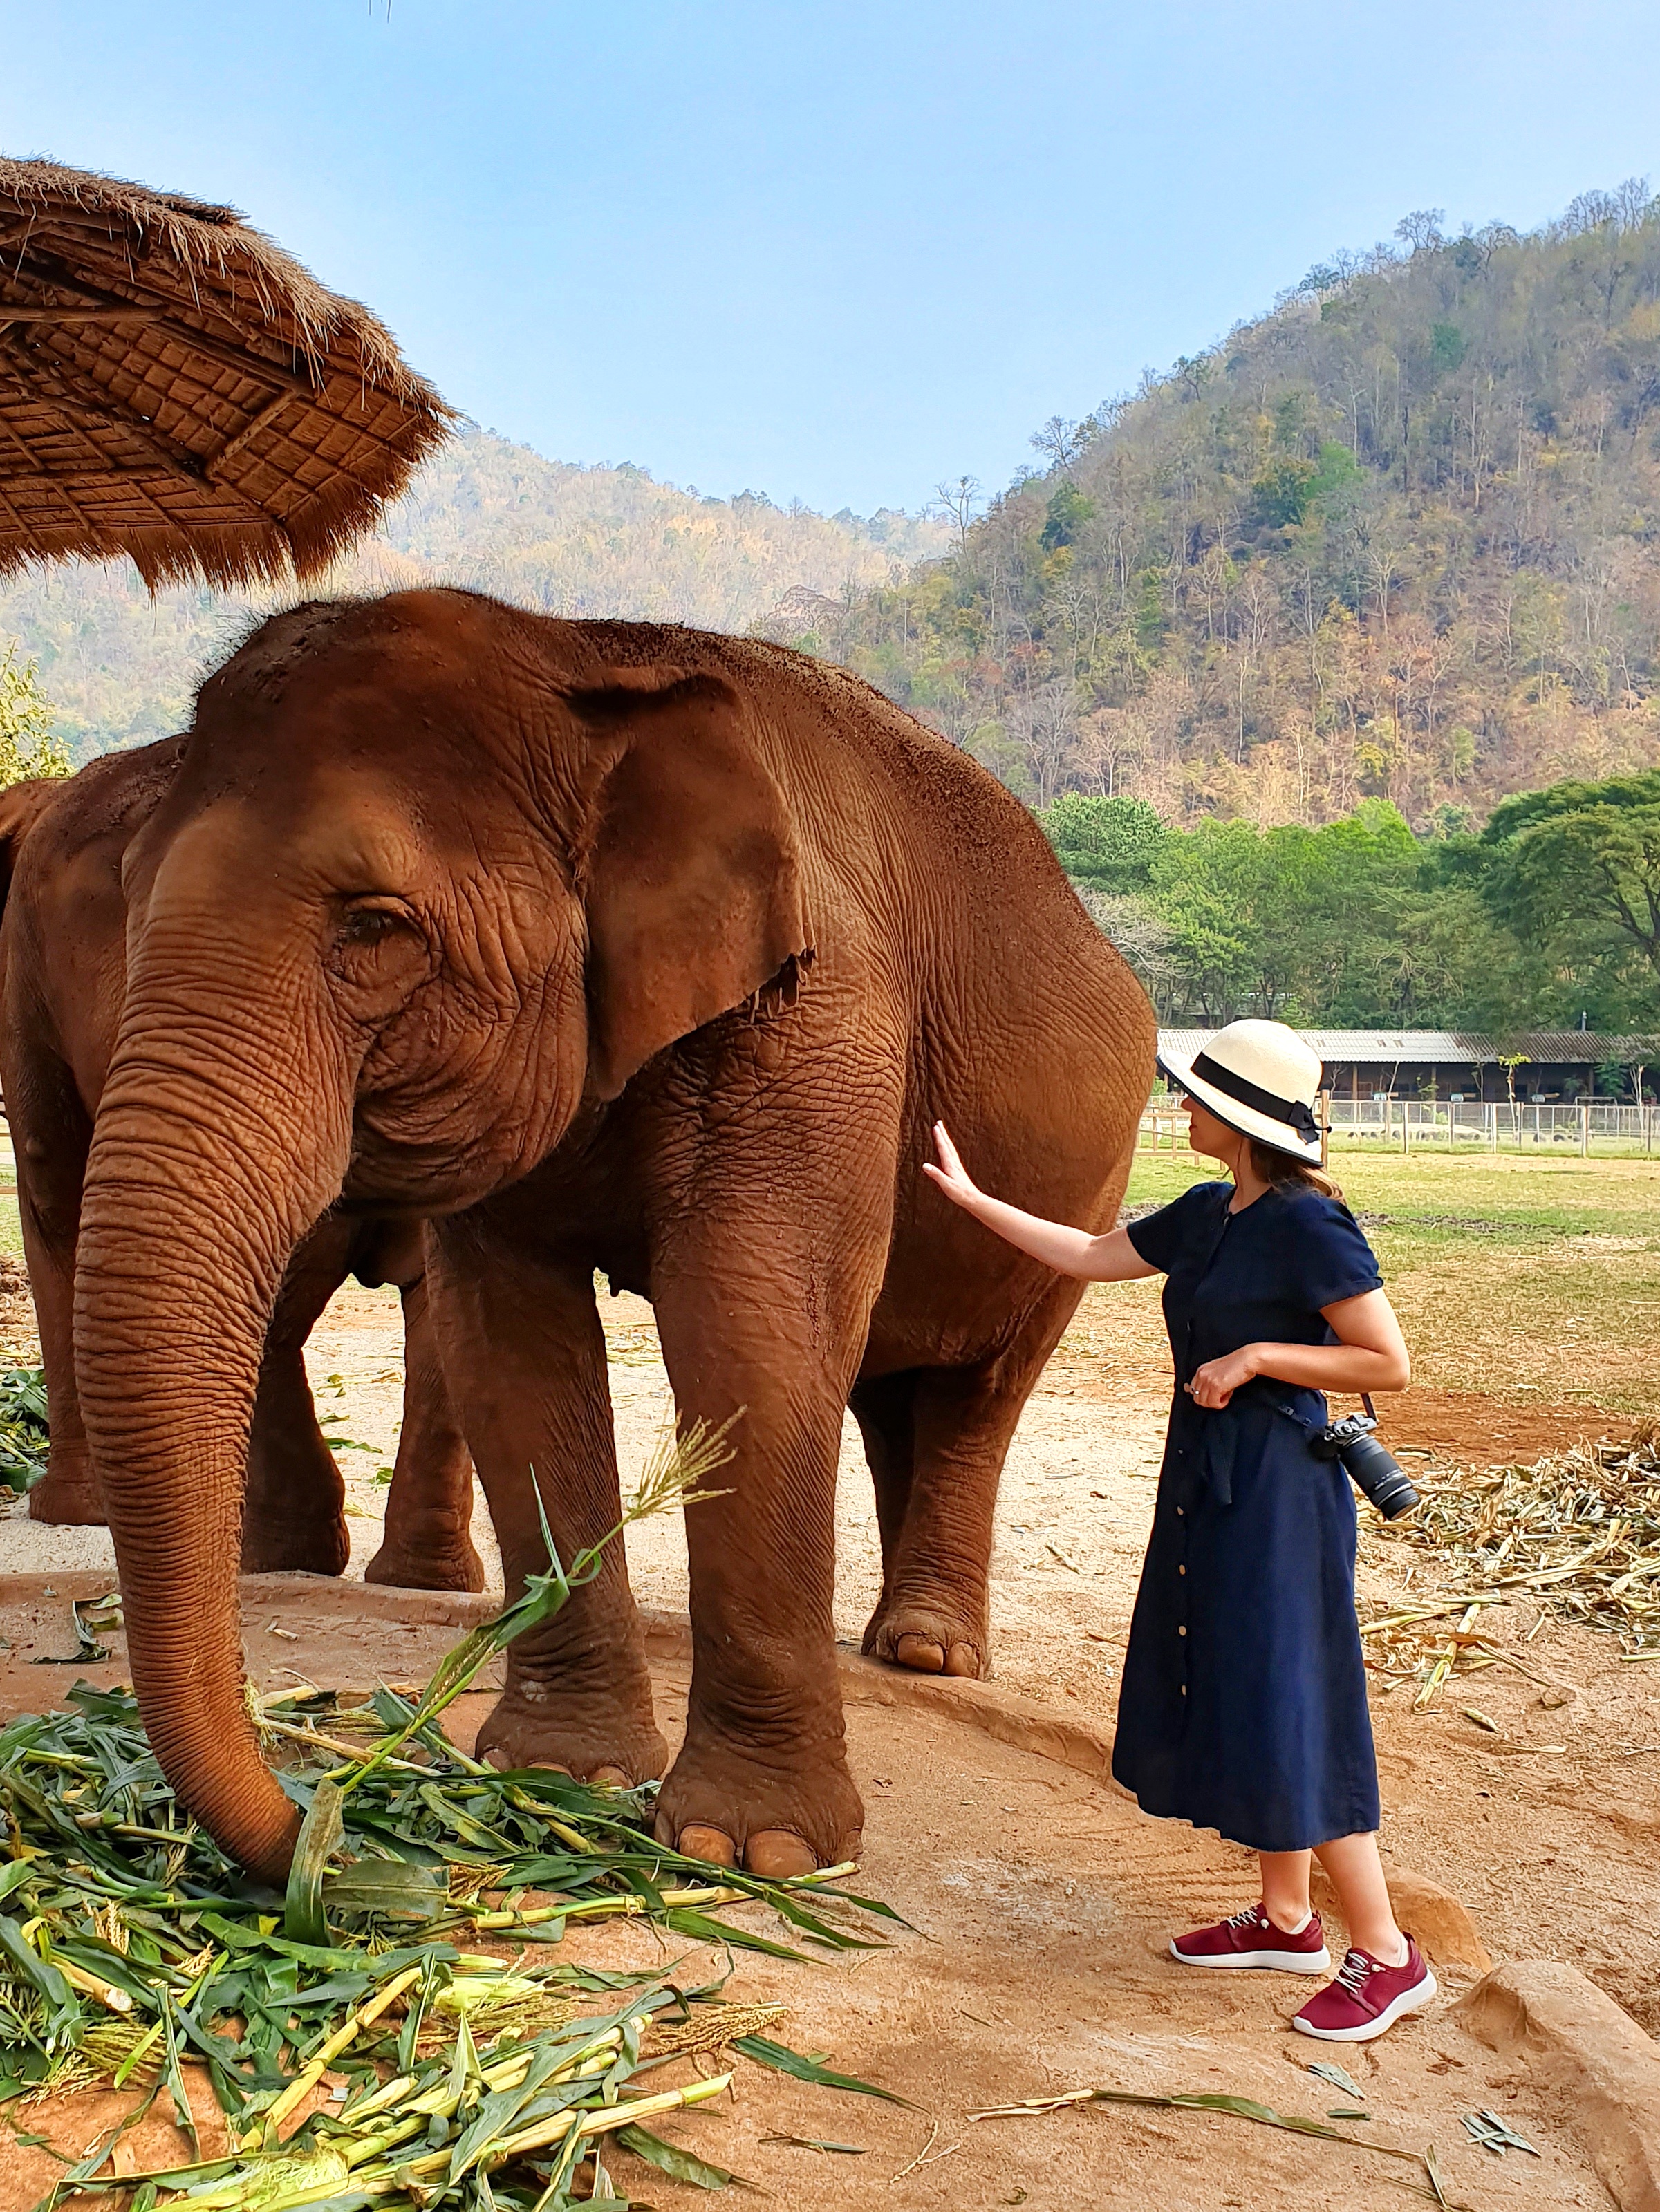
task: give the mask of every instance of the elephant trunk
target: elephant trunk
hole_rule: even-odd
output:
[[[245,1702],[236,1578],[250,1424],[267,1324],[292,1248],[339,1192],[350,1151],[352,1069],[316,1066],[327,1027],[317,1006],[274,1003],[250,988],[249,965],[210,981],[197,944],[190,961],[135,963],[119,1039],[101,1102],[85,1187],[76,1291],[76,1376],[90,1446],[116,1548],[134,1685],[150,1742],[180,1802],[228,1851],[262,1877],[281,1882],[291,1857],[298,1817],[264,1764]],[[272,1040],[295,1040],[283,1054]]]

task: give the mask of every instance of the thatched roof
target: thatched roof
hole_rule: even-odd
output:
[[[432,386],[404,363],[390,333],[366,308],[327,291],[302,266],[230,210],[41,161],[0,161],[0,576],[27,563],[70,556],[131,556],[149,585],[199,578],[228,586],[313,573],[369,527],[422,458],[447,435],[453,413]]]

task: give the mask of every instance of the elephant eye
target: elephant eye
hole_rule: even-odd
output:
[[[353,910],[346,918],[344,933],[347,941],[353,943],[373,943],[391,933],[400,926],[400,918],[380,910]]]
[[[415,921],[401,902],[387,896],[370,896],[352,902],[347,908],[340,927],[339,940],[343,945],[370,945],[399,933],[418,933]]]

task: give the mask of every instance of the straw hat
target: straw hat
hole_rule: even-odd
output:
[[[1320,1059],[1290,1027],[1274,1021],[1243,1018],[1218,1031],[1201,1051],[1189,1057],[1161,1052],[1158,1066],[1177,1088],[1196,1100],[1221,1121],[1254,1140],[1317,1166],[1321,1158],[1320,1129],[1314,1110],[1323,1071]]]

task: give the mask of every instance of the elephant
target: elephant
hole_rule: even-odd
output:
[[[246,1866],[276,1880],[291,1860],[297,1815],[261,1762],[240,1699],[235,1591],[228,1570],[266,1323],[293,1249],[331,1206],[427,1217],[428,1273],[445,1370],[499,1537],[509,1595],[547,1565],[537,1491],[562,1559],[616,1524],[619,1486],[595,1273],[651,1299],[679,1416],[731,1425],[732,1458],[686,1514],[694,1661],[684,1741],[656,1796],[656,1835],[684,1852],[775,1877],[854,1856],[864,1813],[847,1760],[832,1615],[835,1483],[843,1409],[858,1417],[875,1480],[885,1571],[870,1642],[884,1656],[979,1668],[998,1473],[1022,1407],[1080,1292],[949,1207],[920,1173],[932,1121],[945,1118],[976,1174],[1024,1206],[1096,1227],[1116,1218],[1153,1066],[1153,1013],[1128,967],[1085,915],[1031,815],[982,768],[848,672],[775,645],[667,625],[547,617],[456,588],[297,605],[267,619],[200,688],[178,774],[127,853],[128,985],[84,1179],[74,1328],[81,1406],[119,1559],[132,1672],[149,1739],[181,1802]],[[478,1735],[479,1755],[633,1784],[666,1765],[623,1549],[611,1544],[594,1581],[508,1650],[506,1686]]]
[[[51,1419],[48,1471],[29,1495],[32,1517],[57,1523],[101,1523],[105,1510],[92,1474],[75,1384],[71,1318],[75,1256],[86,1154],[124,999],[126,915],[120,871],[131,840],[172,784],[183,750],[179,738],[96,760],[67,781],[29,779],[0,793],[0,1069],[15,1142],[21,1223],[41,1340]],[[317,1420],[303,1364],[303,1346],[325,1305],[350,1272],[368,1285],[395,1281],[402,1294],[406,1335],[404,1413],[381,1547],[365,1570],[368,1580],[423,1588],[482,1590],[484,1571],[471,1540],[472,1468],[444,1388],[424,1281],[422,1224],[417,1221],[328,1214],[300,1244],[289,1265],[266,1336],[252,1425],[240,1559],[244,1571],[344,1572],[350,1553],[341,1475]]]

